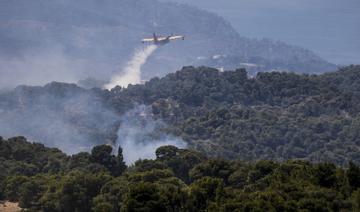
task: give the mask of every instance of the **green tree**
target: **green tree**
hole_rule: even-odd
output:
[[[129,183],[125,178],[121,177],[117,177],[106,183],[101,189],[100,194],[93,199],[93,211],[120,211],[122,207],[124,199],[125,194],[127,194],[129,190]]]
[[[160,212],[162,211],[166,212],[166,207],[164,202],[162,201],[158,186],[156,185],[157,184],[140,182],[135,184],[131,184],[129,187],[129,191],[125,197],[124,202],[124,204],[121,210],[122,211],[130,211],[128,212],[137,211],[141,212],[152,211],[156,211]]]
[[[359,167],[355,164],[351,162],[349,164],[349,168],[346,173],[350,186],[355,190],[359,188],[360,188],[360,167]]]
[[[206,177],[204,177],[196,181],[190,186],[189,207],[193,210],[198,210],[203,211],[207,209],[208,207],[217,208],[220,206],[221,202],[224,197],[224,184],[222,179],[216,178]]]
[[[83,212],[90,211],[93,206],[92,203],[92,199],[99,194],[102,187],[106,182],[110,181],[112,177],[107,174],[103,173],[98,173],[94,174],[77,171],[73,171],[64,176],[60,178],[61,180],[54,185],[50,185],[47,191],[44,195],[41,201],[44,206],[43,209],[45,211],[74,211]]]
[[[183,150],[173,146],[165,146],[158,148],[156,151],[157,158],[156,160],[164,164],[172,170],[176,177],[180,178],[182,180],[187,183],[190,183],[190,180],[189,171],[198,164],[202,161],[205,160],[205,157],[197,152],[189,150]]]
[[[315,169],[315,175],[317,178],[317,183],[321,186],[328,187],[332,187],[336,185],[337,184],[336,171],[336,167],[334,164],[326,163],[320,163],[322,164],[318,164]]]
[[[24,176],[11,176],[6,179],[4,183],[4,195],[7,200],[14,201],[19,201],[20,197],[20,191],[22,187],[23,184],[29,181],[29,178]]]
[[[112,155],[112,147],[108,145],[101,145],[93,148],[91,152],[91,161],[95,163],[98,163],[102,165],[108,169],[112,175],[116,176],[120,176],[122,173],[126,168],[126,166],[123,160],[122,149],[123,148],[119,147],[117,156]]]
[[[210,177],[223,179],[226,184],[228,183],[228,177],[235,171],[232,163],[228,161],[219,159],[210,159],[200,164],[199,164],[193,168],[190,172],[190,176],[192,180],[196,180],[206,176]]]

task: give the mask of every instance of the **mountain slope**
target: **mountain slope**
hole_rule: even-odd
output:
[[[185,67],[181,70],[161,78],[154,78],[143,85],[130,86],[126,89],[117,87],[110,91],[97,89],[87,90],[70,84],[52,83],[44,87],[20,87],[11,92],[0,94],[0,135],[7,136],[23,135],[44,143],[64,149],[68,147],[73,153],[100,143],[116,143],[116,131],[129,119],[134,120],[141,125],[147,123],[147,119],[162,120],[168,124],[155,127],[145,138],[154,138],[165,133],[178,136],[187,142],[189,148],[196,149],[211,157],[248,160],[267,159],[281,160],[294,159],[304,159],[312,161],[331,161],[338,164],[344,165],[351,160],[359,162],[360,102],[360,95],[358,87],[360,83],[360,66],[348,66],[336,72],[319,75],[302,75],[291,73],[260,73],[254,78],[249,78],[244,69],[222,72],[212,68],[203,67],[199,68]],[[139,105],[151,105],[152,111],[144,113],[126,113]],[[141,142],[151,142],[140,137]]]
[[[360,70],[360,66],[349,66],[336,72],[320,75],[299,75],[291,73],[260,73],[254,78],[248,78],[245,70],[240,69],[236,71],[220,72],[216,69],[187,67],[180,71],[169,75],[161,79],[154,79],[141,86],[132,86],[127,89],[122,90],[118,88],[112,90],[111,105],[120,105],[124,102],[139,102],[143,104],[152,104],[154,115],[167,121],[170,125],[166,131],[179,136],[189,143],[190,147],[195,148],[211,156],[224,158],[250,160],[265,159],[285,160],[294,158],[315,161],[330,161],[345,165],[350,160],[359,161],[360,155],[358,134],[359,130],[360,95],[358,88]]]
[[[335,66],[328,63],[310,51],[301,48],[267,40],[255,40],[242,37],[237,33],[227,21],[211,13],[188,6],[171,3],[161,3],[155,0],[132,0],[80,1],[58,0],[49,2],[44,0],[16,1],[5,0],[0,3],[0,58],[1,84],[10,86],[9,81],[15,83],[27,83],[44,84],[49,81],[60,81],[75,82],[80,79],[91,77],[103,80],[108,80],[114,71],[119,71],[120,67],[126,63],[136,49],[141,47],[139,40],[144,37],[149,36],[154,32],[165,34],[184,34],[188,37],[185,42],[177,42],[159,49],[146,65],[144,69],[144,78],[149,78],[153,76],[161,76],[184,65],[210,65],[227,69],[246,66],[254,71],[274,69],[289,70],[304,72],[316,72],[334,70]],[[18,78],[10,76],[17,72]],[[257,66],[247,66],[248,62]]]

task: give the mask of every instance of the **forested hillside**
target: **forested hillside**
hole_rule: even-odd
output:
[[[20,87],[11,92],[0,94],[1,135],[9,137],[17,135],[23,135],[40,142],[63,149],[71,153],[88,150],[94,145],[115,143],[117,129],[123,125],[121,119],[124,114],[138,105],[152,106],[149,115],[136,114],[135,119],[144,120],[149,116],[154,119],[163,121],[168,125],[161,125],[161,132],[180,137],[187,143],[189,148],[198,150],[210,157],[247,160],[269,159],[274,160],[303,159],[315,162],[330,162],[345,166],[350,160],[360,164],[360,115],[360,66],[348,66],[335,72],[319,75],[304,75],[274,72],[260,74],[250,79],[244,69],[220,72],[216,69],[201,67],[185,67],[181,70],[161,78],[155,78],[142,85],[131,85],[127,88],[116,87],[110,91],[97,89],[87,90],[79,88],[73,85],[53,83],[43,87]],[[38,120],[29,126],[32,119]],[[61,126],[65,126],[66,131],[61,131]],[[151,142],[145,140],[140,142]]]
[[[47,148],[40,144],[30,143],[23,137],[16,137],[6,140],[0,138],[0,198],[19,202],[19,206],[29,211],[77,211],[81,212],[94,211],[112,212],[121,211],[356,211],[360,210],[360,167],[352,163],[346,169],[338,167],[330,163],[311,164],[305,161],[293,160],[279,163],[265,160],[254,162],[232,161],[221,159],[210,159],[195,151],[179,149],[172,146],[165,146],[156,150],[156,160],[139,160],[134,165],[127,167],[123,163],[121,147],[115,156],[111,154],[112,148],[106,145],[94,147],[90,153],[80,153],[71,156],[67,156],[59,150]]]
[[[269,159],[283,160],[296,158],[314,161],[330,161],[339,164],[345,164],[350,160],[360,162],[359,136],[360,128],[360,91],[359,87],[360,79],[360,66],[349,66],[336,72],[319,75],[300,75],[292,73],[282,73],[276,72],[260,73],[254,78],[248,78],[245,69],[233,71],[220,72],[215,69],[202,67],[198,68],[186,67],[182,70],[161,79],[155,78],[143,85],[131,86],[127,89],[116,88],[111,91],[109,104],[117,109],[124,110],[120,105],[126,105],[134,103],[151,104],[155,115],[167,121],[170,126],[166,130],[185,139],[192,147],[205,153],[209,156],[213,156],[244,160]]]
[[[32,140],[65,149],[73,147],[69,152],[76,153],[70,156],[55,148],[50,148],[38,143],[30,143],[24,137],[0,138],[0,199],[18,202],[20,207],[35,211],[297,211],[360,211],[360,135],[360,66],[349,66],[332,73],[317,75],[304,75],[277,72],[261,73],[251,79],[244,69],[223,72],[207,67],[188,67],[162,78],[155,78],[142,85],[131,85],[127,88],[116,87],[110,91],[97,89],[85,90],[73,84],[51,83],[43,87],[22,86],[0,95],[1,134],[9,137],[12,131],[32,136]],[[137,132],[148,133],[141,142],[146,143],[163,134],[177,136],[187,143],[187,150],[171,146],[157,148],[155,160],[140,160],[126,167],[122,148],[114,150],[115,142],[127,138],[116,135],[117,128],[122,127],[128,119],[134,119],[136,123],[147,125],[149,117],[154,120],[163,120],[162,124],[149,131],[141,129],[128,129]],[[139,105],[149,106],[149,113],[127,113]],[[140,147],[135,151],[144,151]],[[121,132],[127,134],[126,128]],[[67,131],[60,130],[65,126]]]

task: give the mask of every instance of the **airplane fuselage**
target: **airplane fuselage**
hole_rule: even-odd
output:
[[[155,45],[159,45],[160,46],[165,45],[171,42],[170,41],[169,39],[164,39],[166,40],[155,41],[154,43]]]

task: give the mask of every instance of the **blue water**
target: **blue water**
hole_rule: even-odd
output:
[[[216,13],[228,20],[241,35],[254,38],[270,38],[274,40],[280,40],[287,43],[303,47],[312,50],[325,59],[333,63],[341,65],[354,64],[360,64],[360,0],[255,0],[169,0],[196,6]]]

